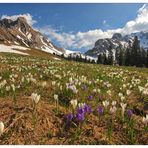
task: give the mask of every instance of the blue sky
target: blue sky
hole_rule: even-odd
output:
[[[126,24],[131,21],[136,21],[139,14],[144,12],[139,12],[142,8],[147,10],[147,6],[143,4],[119,4],[114,4],[0,4],[0,14],[2,18],[9,16],[30,14],[30,19],[37,23],[32,23],[33,27],[37,28],[39,30],[47,36],[57,45],[72,50],[78,50],[85,51],[90,48],[92,48],[96,40],[100,38],[109,37],[115,32],[119,32],[123,34],[128,31],[126,29]],[[139,23],[138,26],[139,28]],[[134,27],[136,26],[131,26]],[[136,31],[138,30],[133,30]]]

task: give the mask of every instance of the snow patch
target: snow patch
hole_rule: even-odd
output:
[[[53,59],[57,60],[61,60],[61,59],[54,57]]]
[[[30,32],[28,35],[27,33],[27,37],[30,41],[31,40],[32,34]]]
[[[11,53],[15,53],[23,55],[29,55],[26,53],[22,53],[24,52],[14,50],[14,49],[18,49],[21,50],[19,49],[23,50],[25,48],[23,47],[14,45],[10,46],[4,45],[5,44],[0,44],[0,52],[6,52]]]

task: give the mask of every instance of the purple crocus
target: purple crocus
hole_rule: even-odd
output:
[[[88,95],[88,100],[92,100],[93,98],[93,96],[91,94],[89,97]]]
[[[68,113],[70,114],[66,115],[66,119],[67,123],[70,123],[71,122],[73,118],[73,114],[72,113]]]
[[[84,109],[81,107],[77,109],[77,113],[80,114],[84,113]]]
[[[84,121],[85,117],[84,112],[80,114],[79,112],[76,116],[76,119],[80,122]]]
[[[89,114],[93,111],[92,110],[91,106],[89,106],[85,104],[84,108],[84,112]]]
[[[99,115],[102,115],[104,111],[104,109],[101,105],[100,107],[99,105],[98,110]]]
[[[128,117],[131,118],[133,114],[133,112],[130,108],[127,112]]]

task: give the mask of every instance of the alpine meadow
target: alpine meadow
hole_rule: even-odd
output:
[[[3,145],[101,145],[148,145],[148,4],[113,4],[109,3],[103,4],[99,3],[93,4],[75,4],[27,3],[21,4],[17,3],[11,4],[0,4],[0,104],[0,144]],[[12,12],[6,9],[12,5]]]

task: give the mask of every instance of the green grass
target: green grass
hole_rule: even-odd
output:
[[[62,60],[59,61],[52,58],[45,59],[41,58],[8,54],[2,54],[0,57],[0,78],[1,76],[0,83],[5,79],[8,83],[0,88],[0,94],[1,98],[0,101],[7,104],[7,99],[13,100],[14,94],[17,102],[24,106],[26,105],[25,98],[22,102],[18,102],[24,97],[29,97],[34,92],[40,94],[43,105],[40,105],[38,112],[43,113],[39,110],[44,110],[45,105],[49,105],[49,111],[45,109],[45,115],[51,111],[53,111],[52,116],[54,117],[48,122],[51,123],[54,118],[55,122],[55,130],[65,132],[61,129],[64,124],[63,116],[71,112],[70,99],[77,99],[79,103],[86,103],[92,107],[93,111],[88,117],[89,121],[82,125],[81,132],[73,126],[68,131],[69,138],[66,137],[66,132],[61,134],[63,140],[59,140],[60,138],[52,133],[52,129],[44,130],[47,128],[46,124],[47,120],[44,124],[45,128],[42,129],[41,123],[46,119],[40,114],[35,124],[40,124],[40,128],[45,131],[46,135],[38,131],[34,131],[35,133],[40,135],[39,141],[35,138],[30,139],[32,144],[33,143],[51,144],[53,139],[53,144],[99,144],[103,143],[108,144],[147,144],[147,140],[143,138],[148,137],[143,127],[142,116],[138,115],[133,115],[134,126],[131,130],[131,134],[137,132],[134,136],[134,141],[132,138],[132,134],[129,135],[128,122],[127,120],[124,127],[119,130],[120,125],[122,125],[120,101],[120,98],[117,93],[123,93],[125,96],[124,102],[128,104],[125,113],[127,112],[127,109],[133,109],[133,107],[138,106],[141,111],[143,108],[148,100],[148,95],[143,94],[141,97],[138,86],[141,86],[148,90],[148,68],[123,67],[92,64],[88,64]],[[113,100],[117,100],[117,114],[113,122],[113,128],[108,139],[107,132],[108,128],[106,124],[111,116],[109,112],[109,109]],[[110,104],[105,114],[101,119],[101,125],[100,123],[97,111],[98,106],[102,105],[102,100],[109,100]],[[58,117],[55,111],[55,102],[53,97],[54,93],[59,95],[59,110]],[[67,88],[66,84],[69,83],[69,78],[72,78],[72,82],[78,91],[76,94],[71,90]],[[14,84],[16,88],[15,92],[12,91],[12,87],[9,91],[6,91],[6,86],[10,86]],[[0,137],[0,143],[9,143],[8,140],[2,139]],[[131,90],[131,95],[126,95],[126,90]],[[90,102],[87,97],[92,94],[93,98]],[[87,136],[86,131],[91,130],[91,136]],[[100,92],[93,93],[93,89],[100,89]],[[2,118],[3,121],[8,120],[9,114],[6,117]],[[45,80],[48,84],[43,87],[42,84]],[[108,89],[111,91],[111,95],[107,94]],[[16,140],[14,143],[19,144],[22,143]],[[96,133],[101,127],[100,134]],[[107,87],[106,83],[110,83],[110,87]],[[25,138],[23,143],[27,144],[26,139]],[[132,140],[132,141],[129,141],[129,136]],[[22,78],[24,78],[24,82],[22,82]],[[55,85],[51,84],[55,81]],[[122,85],[126,85],[125,89]],[[8,137],[12,137],[11,133]],[[67,139],[65,143],[63,139]],[[141,98],[145,101],[140,101]],[[16,78],[15,75],[19,75]],[[31,113],[27,113],[31,116]],[[9,127],[9,124],[5,124]],[[96,129],[92,128],[96,126]],[[140,81],[139,83],[135,81]],[[28,144],[30,144],[29,140]]]

